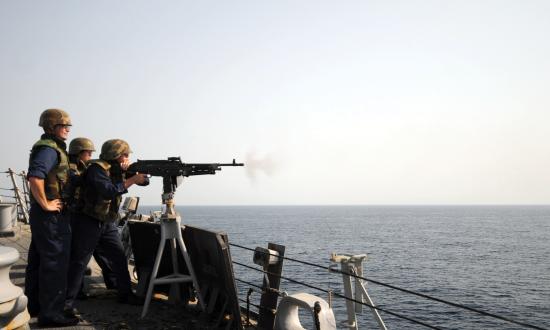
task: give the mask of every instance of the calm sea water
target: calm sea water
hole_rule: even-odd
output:
[[[205,228],[224,231],[228,234],[230,242],[253,248],[257,246],[266,247],[268,242],[286,245],[286,256],[329,267],[329,253],[368,254],[368,259],[364,266],[365,277],[546,328],[550,328],[550,206],[276,206],[186,207],[178,207],[184,223]],[[368,284],[368,291],[375,304],[392,311],[444,329],[522,329],[518,326],[372,284]],[[285,260],[283,275],[339,293],[343,292],[340,275]],[[381,312],[388,329],[422,329],[426,328]],[[263,275],[235,264],[235,277],[261,285]],[[297,285],[283,280],[280,288],[291,294],[301,291],[317,295],[327,300],[325,293]],[[252,252],[231,246],[232,259],[252,265]],[[360,328],[377,328],[370,311],[366,310],[358,316]],[[346,317],[344,301],[335,297],[334,306],[337,322],[345,321]],[[241,298],[245,299],[247,286],[238,283]],[[140,212],[148,213],[151,207],[141,207]],[[311,323],[304,321],[306,327]]]

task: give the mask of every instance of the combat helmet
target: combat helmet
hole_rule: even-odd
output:
[[[93,143],[90,139],[82,137],[79,137],[72,140],[69,145],[69,155],[77,155],[82,151],[95,151],[95,147]]]
[[[115,160],[123,154],[128,154],[132,152],[128,143],[121,139],[112,139],[103,143],[101,150],[100,159],[107,160]]]
[[[39,126],[44,128],[45,131],[49,131],[53,129],[56,125],[72,125],[71,122],[70,117],[66,111],[59,109],[48,109],[43,111],[40,117],[39,122]]]

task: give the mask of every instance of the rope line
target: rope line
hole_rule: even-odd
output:
[[[244,283],[257,288],[261,290],[263,290],[263,287],[252,283],[241,279],[235,278],[235,280],[239,282]]]
[[[329,271],[351,276],[355,278],[363,280],[389,288],[413,295],[455,307],[460,308],[486,316],[529,328],[541,330],[548,330],[548,329],[523,322],[514,320],[509,318],[484,311],[461,304],[455,303],[421,293],[399,287],[372,279],[360,276],[339,270],[328,268]],[[271,255],[291,261],[327,270],[327,267],[312,263],[288,257],[284,257],[260,251],[257,252]],[[232,243],[229,243],[230,245],[250,251],[254,251],[256,250],[244,246]]]
[[[264,293],[264,291],[273,292],[277,294],[278,296],[282,297],[284,296],[283,293],[276,289],[272,288],[266,288],[241,279],[235,278],[235,280],[241,282],[257,288],[261,290],[261,293]]]
[[[16,197],[14,196],[4,195],[0,194],[0,197],[2,197],[16,199]]]
[[[334,292],[331,293],[336,296],[368,307],[374,309],[384,312],[399,318],[404,319],[410,322],[424,326],[428,328],[437,330],[441,330],[443,329],[428,324],[391,311],[386,309],[381,308],[376,306],[372,306],[361,301],[356,300]],[[245,264],[239,262],[233,261],[233,263],[244,267],[278,277],[286,280],[293,283],[298,284],[320,291],[328,294],[329,290],[324,289],[295,280],[286,277],[281,275],[276,274],[249,266]]]

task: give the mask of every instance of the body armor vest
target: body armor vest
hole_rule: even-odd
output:
[[[111,199],[106,199],[102,196],[92,187],[89,184],[85,183],[81,192],[82,194],[84,204],[83,213],[103,222],[107,222],[116,221],[118,218],[118,211],[121,201],[121,196],[119,195]],[[111,179],[113,183],[124,182],[123,178],[122,171],[113,171],[112,165],[103,160],[93,160],[89,162],[88,169],[92,166],[99,166]],[[83,179],[85,180],[86,173],[85,172]]]
[[[47,174],[44,183],[45,193],[47,200],[62,199],[62,192],[66,183],[67,183],[69,167],[68,156],[63,142],[57,142],[50,138],[44,136],[33,145],[30,156],[31,160],[40,148],[45,147],[49,147],[53,149],[57,152],[58,162]],[[35,201],[31,193],[31,200]]]
[[[82,196],[82,191],[83,180],[82,175],[88,166],[83,161],[77,161],[77,163],[71,162],[69,163],[69,167],[72,174],[67,185],[63,195],[68,205],[70,211],[74,213],[81,212],[84,205],[84,202]],[[73,176],[77,177],[73,181]]]

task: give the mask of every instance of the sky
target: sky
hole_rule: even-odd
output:
[[[460,1],[419,0],[393,1],[62,1],[0,0],[0,151],[0,169],[27,170],[29,150],[42,133],[37,121],[43,109],[62,108],[71,115],[73,126],[69,138],[84,136],[93,140],[98,151],[105,140],[118,137],[127,140],[134,151],[132,159],[160,159],[179,155],[185,163],[245,161],[245,168],[225,168],[214,176],[187,177],[176,193],[176,205],[357,204],[548,204],[550,193],[550,11],[549,1],[464,0]],[[160,204],[161,178],[153,178],[150,187],[131,187],[129,195],[140,196],[143,204]]]

